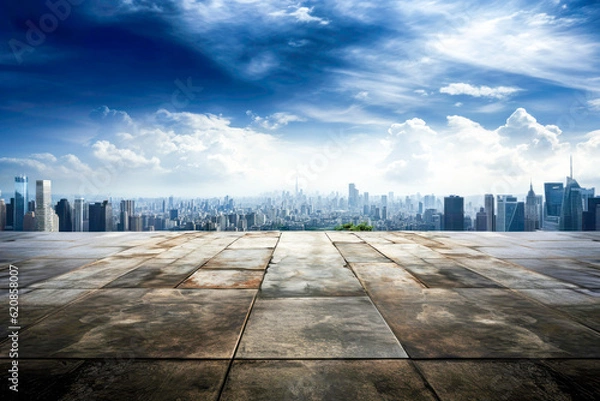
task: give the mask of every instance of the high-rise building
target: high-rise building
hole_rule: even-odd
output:
[[[23,230],[21,231],[35,231],[36,227],[35,221],[35,212],[29,211],[23,216]]]
[[[524,231],[525,219],[524,202],[518,202],[516,197],[509,195],[498,195],[497,200],[497,214],[496,225],[497,231],[505,232],[510,231]]]
[[[131,220],[134,215],[135,211],[135,200],[122,200],[120,204],[120,216],[119,231],[136,231],[136,230],[131,229]]]
[[[488,226],[487,228],[488,221],[488,217],[485,208],[481,207],[479,212],[476,214],[475,231],[488,231]]]
[[[28,180],[27,176],[21,176],[15,177],[15,194],[13,210],[13,227],[14,231],[23,231],[23,218],[27,211],[28,201],[29,203],[28,194]]]
[[[588,211],[588,199],[596,197],[595,196],[595,188],[581,188],[580,192],[581,194],[582,199],[583,211]]]
[[[486,231],[496,231],[496,220],[494,204],[494,198],[493,194],[485,194],[484,199],[484,203],[487,222],[486,220]]]
[[[74,202],[73,217],[73,231],[80,232],[84,232],[84,198],[75,198]]]
[[[564,231],[582,231],[582,217],[583,209],[581,192],[581,188],[575,179],[571,177],[567,177],[567,181],[564,192],[559,222],[559,230]]]
[[[6,229],[13,229],[14,213],[14,207],[15,201],[14,203],[14,198],[10,198],[10,202],[6,205]]]
[[[54,228],[54,218],[55,214],[52,206],[51,193],[51,180],[36,180],[36,198],[35,221],[36,231],[57,231],[58,227]]]
[[[587,203],[587,211],[583,211],[582,222],[582,231],[600,231],[600,197],[594,197],[592,198],[588,198]]]
[[[527,195],[525,203],[524,230],[527,231],[534,231],[540,228],[540,223],[541,217],[539,214],[539,209],[538,198],[533,190],[532,183],[530,183],[530,188]]]
[[[112,231],[112,208],[110,203],[106,200],[100,204],[100,202],[90,203],[89,206],[89,232],[95,232]]]
[[[348,197],[348,208],[352,210],[358,207],[358,204],[359,192],[354,183],[350,183],[348,187],[349,194]]]
[[[4,231],[6,227],[6,205],[4,199],[1,199],[0,197],[0,231]]]
[[[70,204],[68,200],[63,198],[57,203],[55,207],[55,211],[59,219],[58,231],[63,232],[69,232],[73,231],[73,226],[72,209]]]
[[[444,231],[464,231],[464,198],[462,197],[453,195],[444,198]]]

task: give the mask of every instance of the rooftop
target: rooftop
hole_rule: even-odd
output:
[[[600,396],[600,233],[538,232],[534,233],[388,232],[313,232],[201,233],[197,232],[111,233],[22,233],[0,232],[1,300],[8,312],[9,263],[18,268],[19,298],[19,399],[207,400],[598,400]],[[3,394],[9,394],[9,315],[2,311],[0,365]]]

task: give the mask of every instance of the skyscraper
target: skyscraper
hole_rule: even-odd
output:
[[[588,198],[587,203],[587,211],[583,211],[582,224],[582,231],[599,231],[600,225],[600,197],[594,197],[592,198]]]
[[[564,185],[561,183],[552,182],[554,183],[544,183],[545,200],[544,217],[544,230],[558,230],[558,221],[561,213],[564,190]]]
[[[14,231],[23,231],[23,220],[24,216],[27,211],[28,200],[28,180],[27,176],[21,176],[15,177],[15,198],[13,210],[13,227]]]
[[[110,203],[106,199],[103,203],[98,202],[89,204],[89,232],[95,232],[112,231],[112,208]]]
[[[135,204],[134,200],[122,200],[120,204],[120,216],[119,231],[136,231],[131,228],[131,220],[134,215],[135,209]]]
[[[496,223],[494,203],[494,198],[493,194],[485,194],[484,201],[486,217],[487,221],[486,222],[486,231],[496,231]]]
[[[497,216],[496,225],[497,231],[505,232],[510,231],[524,231],[525,209],[524,202],[518,202],[516,197],[509,195],[498,195],[497,200]]]
[[[6,205],[4,199],[1,199],[0,197],[0,231],[4,231],[6,226]]]
[[[482,206],[479,211],[476,215],[475,231],[488,231],[488,226],[487,228],[488,221],[488,217],[486,212],[484,208]]]
[[[84,232],[84,198],[75,198],[74,202],[73,219],[73,231],[78,232]]]
[[[444,198],[444,231],[464,231],[464,198],[457,196],[452,195]]]
[[[56,214],[58,215],[59,221],[59,225],[58,230],[61,232],[69,232],[73,231],[73,227],[72,210],[71,206],[68,200],[63,198],[59,201],[55,207]]]
[[[564,192],[559,222],[559,230],[564,231],[582,231],[582,217],[583,209],[581,192],[581,188],[575,179],[571,177],[567,177],[567,181]]]
[[[359,192],[356,188],[354,183],[349,183],[348,207],[350,210],[354,209],[358,207],[358,200]]]
[[[52,208],[51,193],[51,180],[36,180],[36,198],[35,221],[36,231],[55,231],[59,228],[54,226],[54,209]]]
[[[532,183],[530,183],[530,188],[526,198],[525,206],[524,227],[524,231],[534,231],[540,228],[540,220],[539,211],[538,198],[532,188]]]

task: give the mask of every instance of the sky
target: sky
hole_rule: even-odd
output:
[[[52,0],[45,2],[26,0],[0,4],[0,189],[5,199],[14,192],[14,176],[25,173],[31,180],[52,179],[54,193],[100,196],[253,196],[268,191],[294,190],[296,183],[307,193],[347,193],[348,183],[353,182],[361,192],[408,194],[524,194],[532,183],[539,194],[545,182],[564,181],[569,172],[569,156],[573,156],[574,176],[583,187],[600,187],[600,8],[595,1],[379,1],[329,0],[321,1],[211,0],[154,1],[150,0]]]

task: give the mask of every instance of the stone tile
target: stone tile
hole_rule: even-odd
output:
[[[279,240],[279,233],[271,232],[264,233],[248,233],[238,239],[227,247],[230,249],[242,249],[265,248],[274,248]]]
[[[409,252],[409,248],[417,248],[419,245],[401,244],[388,245],[382,244],[372,244],[378,251],[391,260],[398,264],[402,266],[410,264],[410,265],[425,264],[425,262],[419,256],[415,256],[414,253]]]
[[[579,322],[600,332],[600,297],[594,296],[573,290],[565,289],[546,289],[544,290],[519,290],[519,292],[535,300],[569,315]]]
[[[32,287],[41,288],[99,288],[104,286],[123,275],[131,271],[143,263],[148,261],[148,258],[136,258],[132,257],[128,258],[109,257],[85,266],[37,283]]]
[[[337,243],[341,242],[360,243],[364,241],[353,232],[333,231],[331,232],[327,232],[327,235],[332,242]]]
[[[490,280],[483,276],[463,267],[457,263],[450,259],[441,259],[423,259],[428,264],[417,264],[419,265],[406,264],[402,266],[416,277],[429,288],[455,288],[459,287],[474,288],[499,288],[500,286],[495,282]]]
[[[588,359],[584,360],[544,360],[540,363],[550,368],[556,381],[559,383],[564,392],[570,394],[574,400],[591,401],[600,399],[600,360],[597,359],[593,360]]]
[[[174,288],[184,280],[194,271],[199,267],[195,265],[179,264],[173,259],[160,259],[154,258],[144,262],[133,270],[121,276],[115,280],[107,284],[104,288]]]
[[[457,258],[456,261],[476,273],[509,288],[573,288],[577,287],[574,285],[522,267],[513,263],[510,263],[500,259],[494,258]]]
[[[233,289],[238,288],[251,288],[258,289],[264,276],[264,271],[244,270],[206,269],[200,269],[181,284],[177,288],[229,288]]]
[[[315,264],[311,265],[300,264],[296,266],[282,265],[272,265],[267,270],[259,295],[262,298],[318,297],[337,296],[360,296],[365,294],[363,289],[351,270],[344,267]]]
[[[598,394],[592,386],[587,386],[587,395],[574,385],[564,385],[569,382],[564,380],[553,371],[545,366],[535,361],[522,360],[516,361],[494,361],[483,360],[479,361],[419,361],[415,362],[442,401],[478,400],[505,401],[537,400],[541,401],[556,400],[595,400]],[[583,367],[591,365],[585,361],[574,361],[573,364]],[[598,375],[598,362],[594,362],[595,372]],[[586,372],[585,377],[593,378],[590,372]],[[597,375],[594,379],[598,382]]]
[[[272,300],[257,299],[241,341],[237,357],[242,359],[275,358],[302,359],[309,358],[345,358],[349,359],[404,358],[406,354],[373,305],[367,297],[338,297],[333,298],[278,299]]]
[[[571,283],[584,288],[600,288],[600,270],[584,262],[573,259],[511,259],[510,261],[526,268],[554,278],[563,282]]]
[[[321,360],[314,361],[298,360],[239,360],[234,363],[221,399],[222,401],[231,400],[326,400],[330,401],[365,400],[432,400],[436,399],[410,362],[405,360],[337,360],[333,361]]]
[[[19,287],[27,287],[36,284],[87,265],[95,261],[95,259],[56,259],[37,258],[22,261],[14,265],[18,267],[19,275]],[[9,271],[7,268],[0,270],[0,284],[1,288],[7,289],[9,282]]]
[[[92,290],[70,289],[72,290],[62,289],[28,289],[30,290],[19,289],[18,309],[19,314],[18,321],[18,325],[22,328],[27,328],[42,318],[57,310],[61,307],[89,293]],[[9,332],[8,318],[6,324],[0,325],[0,337],[3,341]],[[2,304],[7,306],[8,313],[8,290],[3,298]]]
[[[102,360],[28,360],[21,363],[20,399],[35,400],[56,400],[73,401],[86,399],[103,400],[199,400],[217,400],[227,371],[228,361],[180,361],[117,359]],[[2,385],[7,381],[7,362],[0,362],[2,369]]]
[[[21,357],[26,358],[175,358],[179,359],[200,358],[210,359],[231,358],[243,324],[256,291],[252,290],[191,290],[169,289],[107,289],[97,291],[91,295],[70,305],[23,332],[20,338]],[[2,344],[3,353],[7,344]]]
[[[202,268],[213,269],[238,269],[261,270],[265,270],[271,258],[273,250],[268,248],[250,249],[228,249],[230,248],[224,250],[206,263]]]
[[[335,245],[339,251],[347,262],[352,263],[380,263],[391,262],[388,258],[384,256],[369,245],[365,243],[339,243]]]
[[[377,292],[372,293],[373,300],[409,355],[414,358],[495,358],[600,357],[600,334],[550,309],[519,296],[509,290],[495,289],[434,289],[412,290],[403,289]]]
[[[395,291],[405,289],[415,289],[419,290],[424,288],[423,284],[405,269],[394,263],[352,263],[351,266],[353,270],[366,290],[370,293],[377,292],[381,293],[387,290]]]
[[[504,246],[482,247],[478,248],[479,251],[496,258],[508,259],[523,258],[555,258],[560,257],[556,249],[551,250],[545,249],[539,249],[516,245],[517,244],[512,244],[509,246]]]

